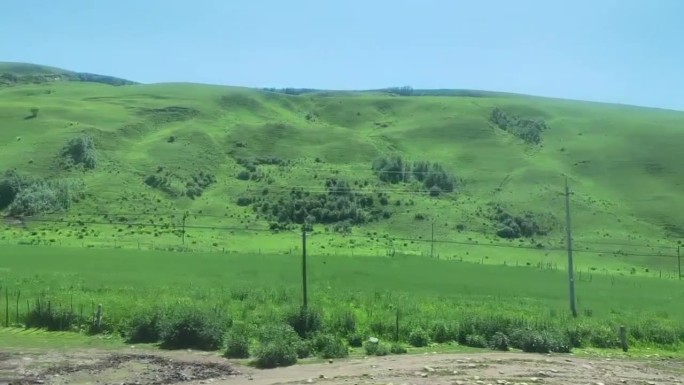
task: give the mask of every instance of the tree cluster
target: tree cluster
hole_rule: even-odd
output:
[[[497,107],[492,110],[490,121],[503,130],[511,133],[529,144],[537,144],[541,143],[543,132],[549,128],[543,119],[530,119],[522,118],[514,114],[505,112],[501,108]]]
[[[389,156],[376,159],[372,165],[372,169],[381,181],[394,184],[399,183],[408,183],[414,181],[420,182],[427,191],[433,196],[437,196],[444,192],[453,192],[456,187],[456,180],[454,176],[444,169],[442,165],[438,163],[426,161],[421,161],[411,162],[404,159],[400,156]]]
[[[252,204],[255,211],[260,213],[277,224],[335,224],[344,223],[356,225],[391,217],[391,213],[382,208],[390,203],[385,193],[378,193],[376,197],[370,194],[362,194],[354,191],[349,183],[340,179],[331,178],[326,180],[324,184],[326,193],[315,194],[300,188],[294,188],[287,195],[270,198],[266,189],[260,197],[242,196],[237,199],[237,204],[243,206]]]
[[[203,192],[217,181],[215,175],[201,170],[184,180],[170,171],[164,171],[164,167],[158,167],[157,172],[149,175],[144,179],[144,183],[153,188],[158,189],[173,197],[187,196],[192,199],[199,197],[203,194]]]
[[[0,210],[7,210],[11,216],[30,216],[40,214],[58,212],[68,210],[72,204],[84,198],[85,187],[81,180],[64,179],[52,180],[31,178],[20,174],[12,170],[6,172],[0,181]]]
[[[496,206],[493,218],[497,223],[497,235],[502,238],[512,239],[519,238],[531,238],[537,235],[543,236],[548,234],[548,227],[540,217],[530,212],[526,212],[521,215],[515,215],[505,211],[501,206]]]

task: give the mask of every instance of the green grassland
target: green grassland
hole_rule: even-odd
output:
[[[587,267],[626,271],[635,267],[639,273],[676,269],[676,248],[684,231],[680,213],[684,208],[679,192],[684,175],[680,165],[684,113],[671,111],[491,93],[465,92],[444,96],[399,96],[385,92],[310,92],[294,95],[241,88],[192,84],[112,85],[80,81],[17,83],[0,89],[1,153],[0,168],[35,177],[78,179],[85,184],[85,195],[66,212],[33,218],[24,229],[7,220],[0,237],[7,244],[28,243],[158,249],[181,246],[180,230],[184,211],[188,213],[185,248],[196,250],[286,253],[299,244],[287,235],[261,231],[268,228],[270,219],[236,203],[240,196],[259,196],[265,187],[269,190],[266,200],[275,201],[297,186],[313,194],[325,192],[324,179],[333,177],[347,180],[359,194],[387,193],[391,217],[352,227],[350,233],[359,237],[353,241],[332,230],[330,225],[313,225],[312,249],[329,254],[382,255],[386,253],[429,254],[432,223],[440,257],[497,263],[563,263],[564,213],[563,183],[566,176],[572,188],[573,238]],[[438,163],[458,179],[456,191],[433,198],[413,184],[390,184],[380,181],[371,169],[374,159],[396,153],[411,161],[425,160]],[[498,224],[487,216],[494,203],[515,215],[528,211],[548,219],[549,234],[508,241],[496,236]],[[530,145],[489,121],[493,109],[498,108],[521,117],[543,119],[550,129],[543,131],[540,145]],[[93,139],[98,161],[94,170],[66,170],[59,165],[59,153],[69,140],[84,133]],[[256,166],[263,180],[240,180],[235,177],[244,169],[238,160],[270,156],[288,163]],[[207,173],[216,179],[194,199],[177,194],[192,175]],[[167,191],[145,185],[144,178],[159,172],[171,175]],[[0,71],[37,74],[49,69],[16,64],[0,66]],[[39,108],[37,117],[30,119],[30,108]]]
[[[391,339],[397,308],[401,314],[400,337],[405,343],[418,326],[432,332],[447,324],[453,340],[472,335],[491,337],[493,329],[511,332],[526,326],[581,340],[581,347],[615,347],[617,325],[627,324],[633,344],[678,348],[684,339],[681,281],[676,280],[678,247],[684,235],[681,154],[684,137],[684,112],[475,91],[417,90],[409,97],[382,90],[353,92],[264,90],[183,83],[149,85],[31,65],[0,63],[0,210],[0,282],[9,298],[0,320],[25,326],[38,303],[88,319],[96,303],[103,303],[108,331],[123,329],[132,316],[186,305],[225,315],[233,322],[264,326],[281,321],[300,306],[299,258],[302,252],[301,223],[306,215],[312,305],[323,314],[325,329],[338,334],[351,317],[359,332]],[[568,316],[564,182],[569,182],[580,318]],[[501,229],[515,226],[512,217],[535,230],[512,238],[502,236]],[[398,155],[415,172],[377,167]],[[453,191],[430,188],[432,177],[453,182]],[[534,141],[523,135],[529,127],[542,127]],[[396,184],[387,181],[400,173]]]
[[[446,325],[451,340],[458,339],[459,332],[491,336],[492,330],[509,331],[517,325],[578,335],[583,347],[616,347],[618,325],[628,326],[632,343],[638,346],[658,346],[676,350],[684,339],[684,313],[679,305],[684,298],[681,282],[641,277],[625,277],[590,274],[579,277],[576,282],[580,318],[570,317],[567,296],[567,275],[561,271],[520,267],[481,265],[465,262],[428,259],[416,256],[355,258],[347,256],[308,258],[309,307],[322,313],[326,330],[344,335],[346,321],[352,317],[355,332],[390,339],[394,337],[396,311],[400,311],[400,339],[405,342],[413,329],[420,327],[431,333],[437,325]],[[9,297],[8,314],[5,300],[1,301],[0,319],[4,324],[7,313],[10,325],[15,324],[18,311],[20,325],[32,308],[50,302],[53,310],[68,311],[90,317],[93,305],[102,303],[106,322],[116,329],[134,314],[152,313],[157,309],[190,306],[196,309],[218,309],[231,318],[233,324],[243,324],[254,328],[283,321],[301,305],[301,264],[299,256],[199,253],[99,250],[95,253],[84,248],[69,248],[10,246],[3,250],[4,257],[0,265],[0,279]]]

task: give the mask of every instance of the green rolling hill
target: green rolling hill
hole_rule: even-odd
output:
[[[562,263],[565,231],[564,181],[570,182],[574,238],[580,266],[613,269],[671,268],[677,245],[684,236],[684,170],[681,166],[684,137],[684,112],[476,91],[384,90],[350,92],[303,90],[264,90],[197,84],[139,84],[114,78],[26,64],[0,63],[0,173],[0,205],[5,219],[0,236],[4,243],[195,249],[246,252],[291,252],[300,245],[296,232],[303,221],[312,225],[311,247],[312,253],[404,254],[436,254],[441,257],[497,263]],[[184,213],[188,213],[185,240],[181,237]]]

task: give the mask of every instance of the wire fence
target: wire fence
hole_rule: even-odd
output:
[[[173,252],[243,254],[301,254],[301,231],[300,227],[282,228],[267,228],[258,223],[235,225],[211,224],[226,217],[208,214],[184,215],[176,212],[163,214],[119,213],[82,215],[79,219],[50,216],[25,219],[21,224],[25,229],[3,239],[0,243],[7,245],[34,245],[96,249],[100,248]],[[562,240],[556,243],[536,243],[526,240],[503,241],[494,239],[474,240],[467,233],[439,230],[436,235],[434,224],[427,221],[422,226],[414,225],[411,233],[426,234],[417,237],[395,236],[368,230],[364,233],[353,232],[331,233],[328,228],[317,226],[307,232],[308,252],[310,256],[369,256],[378,257],[417,256],[477,263],[535,267],[541,269],[567,269],[567,247]],[[675,242],[668,244],[573,239],[573,252],[576,256],[575,271],[591,274],[642,275],[672,279],[681,279],[681,246]],[[174,218],[176,223],[157,221],[163,215]],[[65,236],[66,229],[71,229],[72,234]]]

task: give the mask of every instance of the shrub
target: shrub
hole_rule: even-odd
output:
[[[407,353],[407,349],[405,347],[398,343],[393,343],[390,348],[390,352],[393,354],[405,354]]]
[[[464,345],[471,347],[478,348],[486,348],[488,345],[486,338],[481,335],[477,334],[470,334],[466,336]]]
[[[602,326],[597,326],[591,329],[589,340],[591,346],[598,348],[616,348],[620,347],[619,337],[616,331],[606,326],[600,325]]]
[[[14,197],[8,208],[11,215],[19,216],[24,215],[29,216],[38,214],[58,212],[67,210],[71,207],[72,203],[77,202],[84,197],[85,188],[83,182],[79,180],[66,179],[62,180],[26,179],[22,183],[18,188]]]
[[[430,342],[430,338],[427,332],[421,328],[417,326],[409,335],[409,342],[412,346],[417,347],[423,347],[427,346]]]
[[[510,341],[512,346],[529,353],[548,353],[552,352],[561,353],[565,353],[570,352],[571,348],[570,343],[567,338],[564,338],[556,333],[545,331],[538,331],[525,328],[526,329],[516,329],[511,335]]]
[[[245,181],[250,180],[251,176],[251,174],[249,171],[245,170],[241,170],[236,176],[237,179]]]
[[[372,356],[385,356],[390,353],[390,349],[388,345],[382,342],[374,343],[368,341],[364,343],[364,348],[367,355]]]
[[[295,345],[297,356],[300,360],[301,359],[307,358],[311,356],[315,353],[315,350],[313,342],[309,340],[301,340]]]
[[[354,347],[362,347],[364,338],[360,333],[356,332],[351,334],[347,337],[347,339],[349,346]]]
[[[438,343],[444,343],[450,341],[450,334],[449,330],[447,326],[444,322],[438,322],[433,325],[432,330],[431,336],[432,340]]]
[[[254,364],[260,368],[272,368],[286,366],[290,366],[296,364],[298,359],[298,347],[300,340],[294,329],[288,325],[272,325],[263,329],[260,338],[260,345],[255,353],[256,358]]]
[[[332,335],[328,334],[318,334],[314,339],[314,346],[319,357],[326,359],[333,358],[344,358],[348,356],[348,349],[341,340]]]
[[[215,311],[205,311],[194,308],[180,308],[170,313],[163,323],[161,334],[162,347],[168,349],[184,349],[189,348],[208,351],[217,349],[223,344],[225,332],[230,322]]]
[[[306,309],[302,307],[288,314],[286,318],[286,323],[292,327],[301,338],[305,338],[311,334],[315,333],[323,329],[323,315],[318,311],[310,309]]]
[[[89,136],[83,135],[70,139],[62,150],[62,156],[64,160],[64,165],[67,169],[77,165],[82,165],[84,169],[95,169],[97,162],[97,155],[93,139]]]
[[[239,196],[236,201],[237,205],[242,207],[250,205],[252,202],[252,198],[247,196]]]
[[[356,318],[353,312],[347,311],[341,314],[337,314],[333,321],[333,327],[336,331],[342,335],[348,335],[356,331]]]
[[[493,335],[489,342],[489,347],[493,350],[503,351],[507,351],[510,349],[509,346],[510,345],[508,337],[504,333],[498,332]]]
[[[249,352],[249,339],[247,334],[245,330],[238,330],[232,329],[228,334],[226,338],[226,350],[224,356],[228,358],[248,358],[250,353]]]
[[[161,329],[163,321],[163,313],[160,311],[140,311],[132,316],[122,327],[122,333],[127,343],[152,343],[160,341],[161,337]]]

